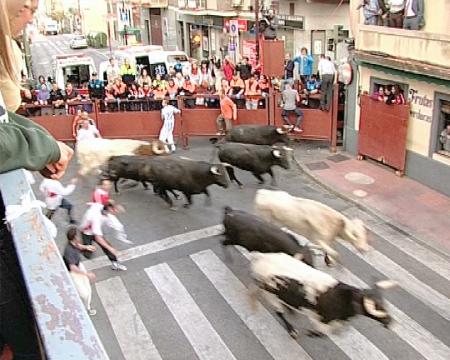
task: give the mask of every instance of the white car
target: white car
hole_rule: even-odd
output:
[[[87,41],[85,36],[81,35],[76,35],[70,42],[70,48],[72,49],[87,48],[88,46]]]

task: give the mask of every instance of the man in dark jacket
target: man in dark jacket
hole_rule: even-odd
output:
[[[284,78],[281,82],[281,92],[283,92],[285,88],[285,85],[289,83],[291,86],[294,82],[294,76],[293,76],[295,65],[289,53],[287,53],[285,57],[285,64],[284,68],[285,74]]]
[[[251,75],[252,69],[251,65],[248,62],[248,57],[243,57],[242,61],[238,66],[238,70],[240,74],[241,79],[244,81],[245,81],[249,79]]]

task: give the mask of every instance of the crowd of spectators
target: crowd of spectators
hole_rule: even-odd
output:
[[[392,85],[378,85],[373,93],[372,92],[371,98],[374,100],[383,102],[389,105],[404,105],[406,102],[404,95],[404,92],[398,84]]]
[[[363,0],[358,7],[358,9],[363,8],[364,22],[367,25],[375,25],[386,26],[394,28],[400,28],[414,30],[421,30],[425,24],[424,19],[424,0]]]

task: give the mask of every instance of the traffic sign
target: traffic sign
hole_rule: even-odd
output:
[[[234,20],[230,20],[230,35],[233,36],[238,36],[239,34],[239,24],[237,19],[232,19]]]

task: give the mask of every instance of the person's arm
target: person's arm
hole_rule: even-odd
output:
[[[66,196],[70,195],[75,189],[76,185],[74,184],[74,180],[71,181],[73,182],[65,187],[60,183],[58,183],[57,188],[55,192],[59,195]]]
[[[44,129],[32,121],[28,119],[12,113],[8,113],[9,117],[9,123],[0,124],[0,173],[22,168],[29,170],[36,171],[44,169],[48,164],[55,163],[59,160],[61,155],[59,146],[55,139]]]
[[[296,102],[299,103],[300,101],[300,97],[298,92],[296,92]]]

